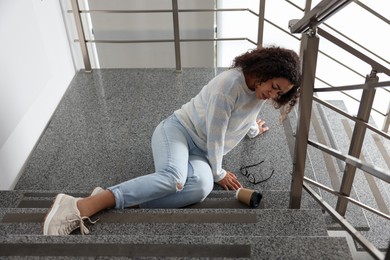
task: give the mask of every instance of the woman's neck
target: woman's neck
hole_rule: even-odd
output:
[[[247,86],[250,90],[255,91],[255,88],[256,78],[254,77],[250,74],[248,74],[244,73],[244,75],[245,81]]]

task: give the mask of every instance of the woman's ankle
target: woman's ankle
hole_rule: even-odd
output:
[[[115,207],[115,198],[112,192],[108,190],[107,190],[95,195],[80,199],[77,202],[77,206],[79,210],[82,217],[90,217],[95,214],[101,211],[106,209]]]
[[[82,217],[89,217],[93,215],[91,214],[89,209],[88,208],[86,201],[87,198],[82,198],[78,200],[76,205],[77,205],[78,210],[79,210],[81,218]]]

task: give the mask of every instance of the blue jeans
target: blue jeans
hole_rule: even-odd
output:
[[[209,194],[212,191],[214,183],[211,168],[206,157],[206,153],[195,145],[188,133],[178,120],[175,115],[171,115],[157,126],[152,137],[152,148],[155,167],[155,172],[150,174],[138,177],[109,188],[115,196],[116,205],[115,208],[121,209],[133,206],[138,205],[142,208],[178,208],[203,201]]]

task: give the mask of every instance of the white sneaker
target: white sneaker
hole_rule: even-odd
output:
[[[97,187],[95,188],[94,189],[90,195],[91,196],[98,194],[106,190],[100,187]]]
[[[81,198],[75,198],[71,196],[64,194],[58,194],[56,197],[51,209],[45,218],[43,230],[43,235],[68,235],[79,227],[82,234],[88,234],[89,230],[84,226],[84,220],[87,219],[92,223],[94,223],[87,217],[81,217],[80,212],[77,207],[77,201]]]

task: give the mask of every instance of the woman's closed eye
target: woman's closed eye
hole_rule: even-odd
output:
[[[279,97],[283,95],[284,93],[280,87],[280,86],[273,84],[272,85],[272,89],[276,91],[278,96]]]

